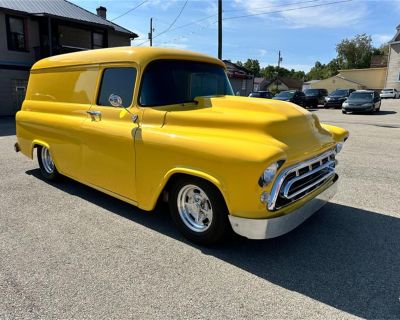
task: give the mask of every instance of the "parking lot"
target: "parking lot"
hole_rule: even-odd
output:
[[[151,213],[141,211],[130,205],[68,179],[58,183],[48,183],[41,178],[37,163],[13,151],[14,127],[11,119],[0,119],[0,318],[55,318],[210,319],[247,318],[251,319],[306,318],[334,319],[353,318],[400,318],[400,100],[384,100],[378,114],[342,114],[340,110],[314,109],[322,121],[347,128],[351,135],[339,157],[340,190],[333,200],[305,223],[291,233],[276,239],[256,241],[235,237],[230,242],[214,248],[199,247],[188,242],[177,232],[164,206]]]

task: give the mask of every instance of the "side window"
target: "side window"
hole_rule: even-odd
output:
[[[102,33],[96,32],[92,32],[92,48],[95,49],[100,48],[104,48],[104,34]]]
[[[135,68],[125,67],[123,68],[109,68],[104,70],[103,74],[100,88],[97,101],[97,104],[101,106],[124,107],[129,107],[132,102],[133,95],[136,77],[137,72]]]
[[[10,16],[6,16],[6,26],[7,34],[8,50],[24,51],[28,50],[27,49],[27,41],[25,32],[26,30],[25,20],[22,18]]]

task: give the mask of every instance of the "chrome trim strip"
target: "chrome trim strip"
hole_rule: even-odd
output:
[[[233,230],[236,233],[250,239],[264,239],[277,237],[285,234],[296,228],[320,209],[334,196],[337,191],[338,183],[338,178],[336,174],[333,184],[325,190],[299,208],[279,217],[267,219],[250,219],[238,217],[230,215],[228,216]]]
[[[284,181],[288,175],[310,165],[329,157],[335,154],[334,150],[330,150],[318,156],[304,161],[294,165],[285,169],[280,173],[276,179],[271,191],[271,195],[268,202],[267,209],[271,211],[275,210],[275,205],[280,191]]]
[[[302,193],[311,188],[328,179],[334,175],[335,173],[336,172],[332,171],[330,172],[311,184],[310,184],[303,188],[297,191],[289,196],[288,193],[290,188],[287,189],[288,186],[287,185],[284,189],[284,194],[285,198],[290,199],[291,199]],[[292,180],[287,184],[289,185],[293,180]]]
[[[296,172],[296,177],[290,180],[285,186],[283,190],[283,196],[288,199],[290,199],[307,190],[313,187],[324,180],[324,179],[328,179],[332,174],[333,173],[335,173],[335,162],[333,161],[329,161],[323,165],[308,172],[300,176],[297,175],[297,169]],[[290,188],[292,187],[293,183],[294,183],[322,170],[326,168],[330,168],[332,171],[327,174],[321,179],[318,180],[318,182],[312,183],[301,189],[301,191],[297,192],[293,195],[289,195]]]

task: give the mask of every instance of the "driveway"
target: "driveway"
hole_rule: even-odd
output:
[[[48,183],[41,178],[36,160],[32,161],[13,151],[13,121],[0,119],[0,318],[54,318],[211,319],[254,319],[303,318],[326,319],[361,318],[400,318],[400,100],[384,100],[380,114],[373,115],[344,115],[338,110],[314,110],[322,121],[349,128],[351,135],[339,157],[340,191],[332,201],[296,230],[280,238],[260,241],[252,241],[236,236],[228,243],[214,248],[204,248],[188,243],[176,230],[164,206],[148,213],[68,179],[58,183]]]

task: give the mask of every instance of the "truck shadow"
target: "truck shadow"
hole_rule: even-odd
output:
[[[188,243],[176,230],[164,206],[160,206],[151,213],[145,212],[130,205],[71,180],[65,180],[52,186],[83,199],[141,225],[198,248],[204,254],[213,256],[281,287],[294,291],[338,309],[362,318],[400,318],[400,219],[374,212],[333,203],[328,204],[300,227],[286,235],[275,239],[257,241],[253,241],[234,235],[230,241],[216,247],[205,248]],[[29,170],[27,173],[41,179],[40,170]]]

